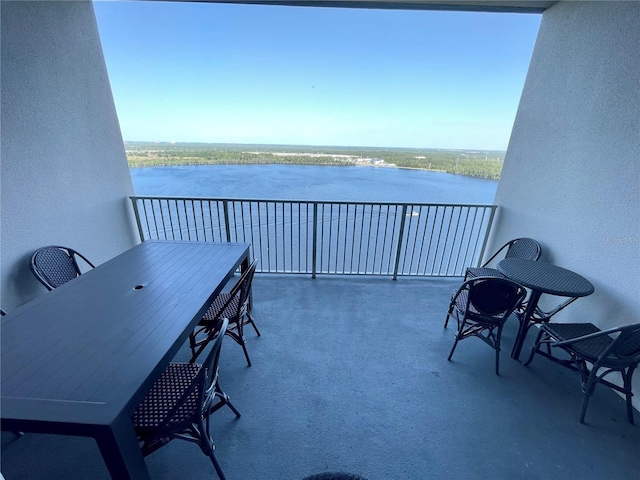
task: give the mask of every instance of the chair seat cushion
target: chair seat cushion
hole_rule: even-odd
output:
[[[590,323],[548,323],[543,325],[544,330],[548,332],[551,336],[559,341],[568,340],[574,338],[599,332],[601,329]],[[593,339],[590,339],[571,344],[566,347],[571,350],[591,361],[595,361],[598,357],[611,343],[613,340],[609,335],[604,335]]]
[[[221,318],[228,318],[233,323],[235,314],[239,311],[238,305],[239,299],[239,295],[235,295],[225,309],[225,310],[221,315],[221,310],[229,300],[231,296],[229,293],[223,292],[218,295],[209,308],[199,323],[201,325],[217,322]]]
[[[180,400],[192,383],[202,367],[200,364],[178,363],[170,363],[161,376],[155,383],[145,398],[141,403],[133,415],[133,421],[136,431],[153,430],[163,426],[168,414]],[[173,416],[171,424],[191,423],[192,419],[198,414],[198,407],[199,389],[196,387]]]

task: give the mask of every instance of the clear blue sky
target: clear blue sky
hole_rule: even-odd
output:
[[[124,139],[128,141],[166,141],[482,149],[506,149],[540,21],[540,15],[423,11],[407,11],[156,2],[98,2],[95,7],[107,66]]]

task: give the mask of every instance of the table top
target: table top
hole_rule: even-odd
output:
[[[32,426],[40,423],[66,425],[109,425],[123,412],[132,413],[153,383],[176,353],[206,309],[248,254],[249,244],[200,242],[146,241],[54,290],[45,293],[1,319],[1,418],[26,421]]]
[[[540,292],[559,296],[572,297],[582,297],[590,295],[594,292],[594,287],[589,281],[580,275],[570,270],[546,262],[512,258],[500,261],[497,266],[498,270],[509,278],[527,287]]]

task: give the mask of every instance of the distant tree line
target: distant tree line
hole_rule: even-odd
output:
[[[394,165],[400,168],[411,168],[429,170],[434,170],[480,178],[496,180],[500,178],[505,153],[501,151],[481,151],[459,150],[383,148],[361,147],[327,147],[276,145],[255,145],[125,142],[128,163],[130,167],[189,165],[244,164],[283,164],[349,166],[360,164]]]

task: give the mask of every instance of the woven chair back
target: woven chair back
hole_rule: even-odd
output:
[[[491,277],[492,278],[479,278],[469,281],[469,291],[468,296],[469,308],[472,312],[491,317],[503,317],[512,313],[523,300],[526,293],[524,288],[511,280]]]
[[[536,240],[529,238],[519,238],[509,242],[505,258],[515,258],[533,260],[538,260],[541,254],[541,246]]]

